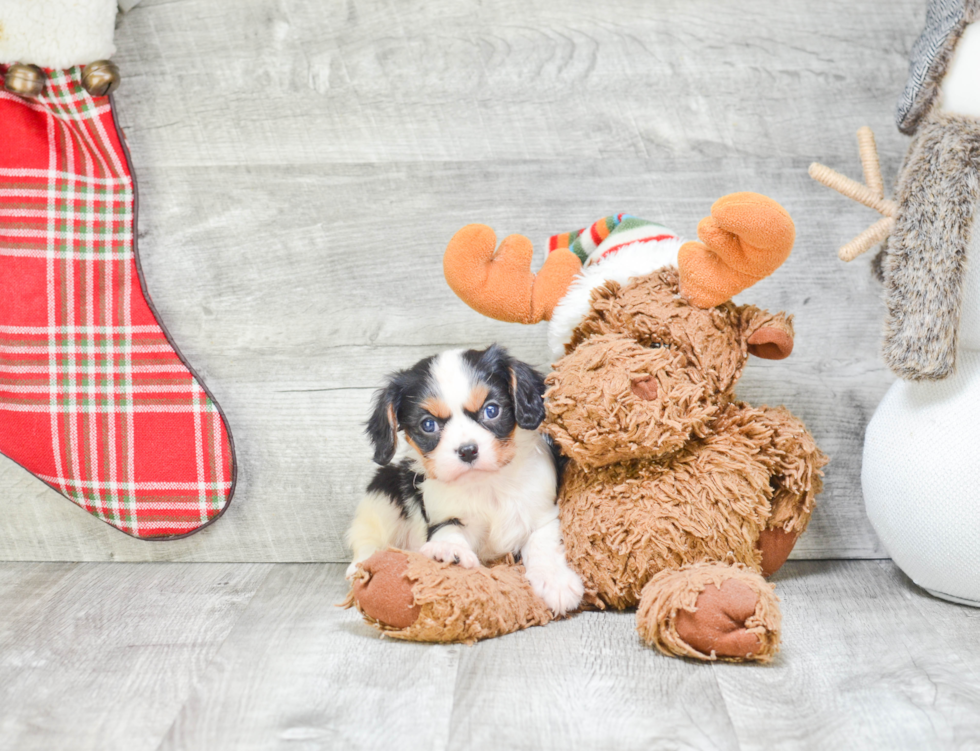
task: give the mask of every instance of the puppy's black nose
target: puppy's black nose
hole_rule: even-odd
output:
[[[457,454],[462,461],[468,463],[473,463],[478,458],[478,448],[476,444],[467,444],[459,447],[457,450]]]

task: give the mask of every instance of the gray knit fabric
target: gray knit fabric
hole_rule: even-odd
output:
[[[909,78],[896,110],[896,120],[899,130],[907,134],[913,133],[922,117],[926,114],[938,90],[938,80],[945,69],[954,47],[962,32],[966,0],[930,0],[927,10],[925,28],[913,47],[910,55]]]

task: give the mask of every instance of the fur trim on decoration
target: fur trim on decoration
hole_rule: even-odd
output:
[[[887,310],[884,355],[887,364],[899,377],[910,380],[933,380],[947,377],[954,369],[961,305],[963,278],[977,203],[980,199],[980,123],[977,119],[934,112],[920,127],[907,155],[899,180],[896,198],[901,208],[882,264]]]
[[[565,345],[572,339],[572,333],[589,311],[593,290],[609,281],[615,281],[624,286],[632,277],[645,276],[665,266],[676,266],[678,252],[684,240],[661,240],[657,243],[639,242],[624,247],[613,255],[583,269],[553,311],[548,330],[548,341],[554,357],[559,358],[565,354]]]
[[[899,130],[908,135],[914,134],[937,100],[942,82],[961,36],[968,24],[980,19],[980,0],[931,0],[927,10],[925,28],[913,47],[910,55],[909,76],[905,89],[896,109],[896,122]]]
[[[116,0],[20,0],[0,0],[0,63],[31,63],[44,68],[63,69],[109,58],[115,51],[113,39],[117,8]]]

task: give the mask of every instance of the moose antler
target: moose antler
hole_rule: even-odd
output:
[[[529,270],[534,250],[529,239],[521,235],[511,235],[505,238],[495,253],[496,235],[490,227],[480,224],[470,224],[458,231],[450,241],[444,255],[444,275],[449,285],[462,300],[479,313],[498,320],[530,324],[550,319],[552,312],[581,268],[580,258],[566,248],[551,251],[537,276]]]
[[[857,130],[857,135],[865,182],[863,185],[826,166],[815,162],[810,165],[808,172],[811,177],[822,184],[882,214],[882,218],[870,226],[851,241],[840,247],[838,255],[842,261],[850,262],[888,237],[894,227],[898,206],[895,201],[884,198],[884,189],[873,131],[866,126]]]
[[[708,308],[721,304],[774,272],[789,256],[795,240],[795,225],[786,210],[773,199],[751,192],[727,194],[711,206],[711,215],[702,219],[698,226],[698,236],[701,242],[687,242],[680,249],[678,259],[681,292],[697,307]]]

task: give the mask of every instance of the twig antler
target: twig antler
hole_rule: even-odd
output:
[[[838,252],[839,258],[846,262],[853,260],[887,238],[893,229],[898,208],[896,201],[884,198],[884,190],[874,135],[871,129],[865,126],[858,130],[857,135],[865,182],[863,185],[847,177],[836,171],[816,162],[810,165],[808,172],[811,177],[822,184],[882,214],[882,218],[870,226],[851,241],[841,247]]]

